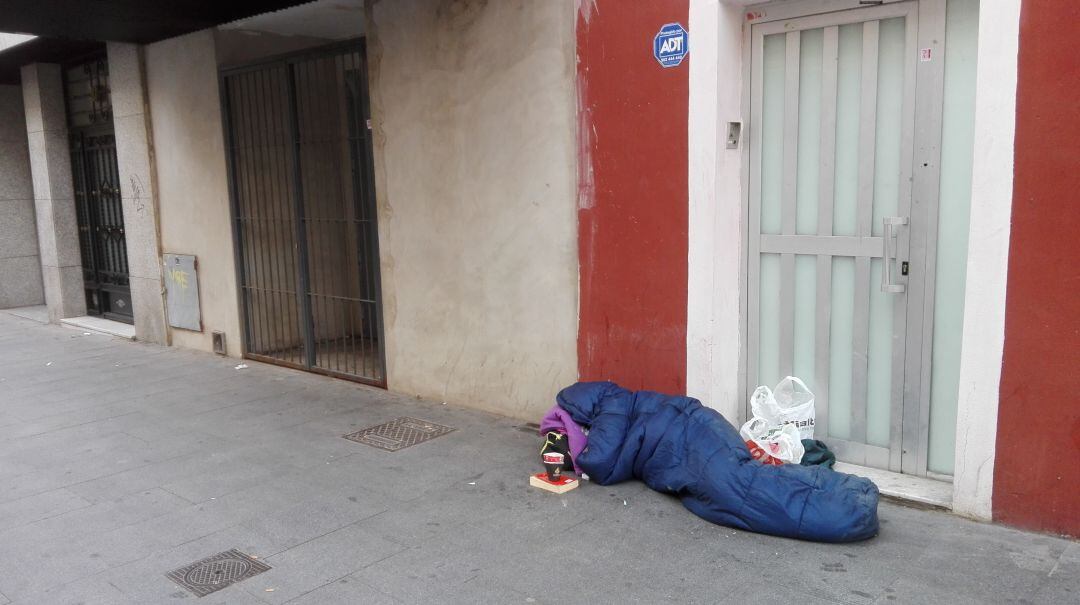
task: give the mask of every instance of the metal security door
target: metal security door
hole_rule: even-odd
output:
[[[66,69],[64,83],[70,136],[72,176],[87,308],[88,313],[127,323],[133,323],[127,251],[115,137],[113,130],[107,60],[101,58]]]
[[[937,152],[927,146],[937,110],[924,108],[916,96],[916,82],[934,76],[919,74],[919,4],[913,1],[753,25],[750,38],[751,52],[747,338],[747,385],[774,385],[786,374],[802,377],[816,394],[817,417],[815,432],[843,461],[925,475],[925,460],[916,455],[926,437],[925,404],[920,396],[923,309],[922,279],[926,265],[926,196],[913,206],[913,189],[924,190],[926,175],[914,172],[915,162]],[[931,125],[930,131],[915,127],[921,120]]]
[[[222,72],[222,92],[230,159],[230,175],[246,357],[385,386],[371,141],[369,135],[364,47],[360,43],[350,42]]]

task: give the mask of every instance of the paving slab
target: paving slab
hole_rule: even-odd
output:
[[[2,532],[70,511],[82,508],[91,505],[87,501],[66,489],[57,489],[0,504],[0,532]]]
[[[6,309],[2,312],[34,321],[38,323],[45,324],[49,323],[47,306],[43,305],[38,305],[34,306],[20,307]]]
[[[290,601],[290,605],[353,605],[357,603],[362,603],[366,605],[398,605],[402,602],[373,588],[354,576],[351,575],[323,585]],[[475,603],[486,602],[477,599]]]
[[[328,583],[333,582],[403,551],[406,547],[377,535],[361,523],[355,523],[312,539],[265,559],[272,569],[246,582],[243,587],[245,591],[269,603],[283,603],[306,594]]]
[[[538,436],[521,421],[249,361],[238,371],[239,360],[77,332],[0,312],[0,605],[68,603],[330,604],[337,603],[793,603],[1076,603],[1080,594],[1080,542],[882,502],[880,535],[863,543],[839,545],[817,544],[758,535],[711,524],[687,512],[676,498],[651,491],[638,481],[604,487],[586,482],[566,495],[549,494],[527,487],[527,474],[537,471]],[[273,569],[200,599],[164,577],[168,571],[233,548],[266,561]],[[456,431],[394,453],[345,440],[341,436],[403,415],[454,427]]]

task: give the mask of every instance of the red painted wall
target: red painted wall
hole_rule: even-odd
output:
[[[1076,3],[1023,0],[1020,26],[1014,187],[1006,312],[1005,341],[996,450],[993,510],[995,520],[1031,529],[1080,536],[1080,241],[1080,53],[1076,45],[1080,8]]]
[[[577,24],[579,119],[579,229],[580,285],[579,367],[582,380],[611,379],[629,388],[681,393],[685,391],[686,357],[688,176],[687,141],[689,54],[680,66],[663,69],[652,56],[652,39],[665,23],[678,22],[687,27],[689,0],[647,0],[628,6],[625,0],[582,0]]]

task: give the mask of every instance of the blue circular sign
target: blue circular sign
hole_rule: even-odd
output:
[[[655,36],[653,46],[654,56],[663,68],[668,68],[680,65],[688,51],[688,32],[680,23],[671,23],[663,26]]]

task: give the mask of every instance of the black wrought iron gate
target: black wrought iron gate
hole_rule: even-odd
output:
[[[71,163],[85,294],[88,313],[133,324],[128,262],[115,138],[112,119],[107,59],[100,57],[65,69],[64,83],[71,150]]]
[[[375,201],[364,47],[354,41],[222,72],[221,85],[229,153],[231,195],[246,356],[257,359],[385,386]]]

